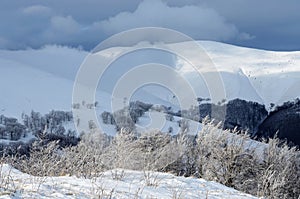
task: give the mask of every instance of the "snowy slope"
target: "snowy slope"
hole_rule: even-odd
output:
[[[39,70],[28,65],[11,60],[2,59],[0,61],[0,91],[1,95],[0,102],[0,114],[3,114],[7,116],[11,116],[20,118],[22,112],[29,113],[33,109],[44,113],[48,112],[52,109],[63,110],[70,110],[72,97],[72,92],[73,82],[64,78]]]
[[[255,197],[238,191],[215,182],[207,181],[203,179],[177,177],[166,173],[148,172],[149,176],[148,180],[154,185],[151,186],[146,183],[143,172],[139,171],[135,171],[125,170],[125,175],[123,179],[119,180],[114,180],[111,173],[117,171],[107,171],[100,177],[93,179],[88,179],[64,176],[58,177],[35,177],[21,172],[5,164],[1,167],[0,173],[5,183],[9,177],[9,189],[0,188],[0,198],[63,198],[125,198],[159,198],[163,199],[180,198],[194,199],[203,198],[219,199],[221,198],[244,199],[254,199]]]
[[[0,50],[0,114],[20,118],[22,112],[29,113],[32,109],[42,113],[46,113],[53,109],[71,111],[73,81],[80,65],[88,53],[74,49],[63,47],[49,46],[39,50],[11,51]],[[10,197],[10,193],[0,189],[0,198],[89,198],[100,193],[103,189],[107,195],[112,190],[115,198],[133,198],[136,193],[142,198],[174,198],[174,194],[188,198],[255,198],[213,182],[208,182],[202,179],[185,178],[177,177],[169,174],[157,173],[152,175],[158,178],[158,186],[146,186],[142,172],[126,171],[126,176],[122,181],[112,180],[110,172],[106,172],[103,176],[95,181],[72,177],[39,178],[27,175],[12,168],[11,174],[18,189],[23,190]],[[300,97],[299,87],[300,83],[300,52],[273,52],[239,47],[215,42],[202,41],[198,42],[206,51],[218,69],[224,83],[227,101],[236,98],[259,102],[268,106],[271,102],[277,104]],[[153,92],[153,89],[149,88],[138,91],[134,96],[133,99],[155,104],[162,104],[176,108],[178,103],[169,92]],[[206,98],[210,96],[203,80],[199,80],[189,65],[176,56],[171,65],[181,66],[180,71],[189,81],[195,84],[200,96]],[[96,98],[100,103],[96,110],[100,113],[105,110],[111,111],[111,95],[104,90],[99,89]],[[176,122],[182,118],[175,117],[173,122],[167,121],[162,129],[167,132],[169,127],[173,127],[173,133],[180,130]],[[145,127],[151,122],[148,111],[139,121],[138,125]],[[111,135],[115,135],[115,127],[111,125],[102,125],[104,131]],[[190,121],[191,132],[196,132],[199,127],[199,123]],[[155,60],[164,63],[170,63],[170,56],[165,61],[162,55]],[[145,55],[139,57],[141,63],[149,61],[149,57]],[[113,70],[117,70],[125,63],[116,63]],[[134,58],[128,58],[126,64],[135,63]],[[10,170],[8,165],[3,166],[4,173]],[[73,124],[66,124],[70,129],[74,128]],[[182,190],[189,190],[188,194]],[[185,44],[180,44],[183,49]],[[113,52],[116,49],[108,49]],[[204,71],[208,74],[212,71]],[[163,117],[164,113],[158,113]]]
[[[174,116],[174,117],[173,121],[166,120],[160,129],[163,132],[168,132],[172,135],[177,135],[181,130],[181,129],[178,124],[178,120],[179,121],[183,118]],[[137,123],[137,129],[142,132],[151,130],[150,126],[151,122],[150,112],[146,112],[142,117],[140,117]],[[201,130],[202,126],[202,124],[198,122],[191,120],[187,120],[189,125],[188,133],[193,135]],[[165,118],[165,115],[167,114],[160,112],[155,113],[160,115],[160,118]],[[169,131],[170,129],[168,128],[172,128],[170,133]]]
[[[83,60],[87,56],[88,52],[61,46],[46,46],[37,50],[33,49],[21,50],[14,51],[0,50],[0,58],[2,59],[11,60],[17,63],[21,63],[36,69],[42,70],[42,71],[53,74],[55,76],[63,77],[73,81],[76,75],[78,69]]]
[[[53,109],[60,110],[71,110],[73,82],[78,69],[88,53],[83,51],[55,46],[48,46],[42,49],[36,50],[31,49],[18,51],[12,51],[0,50],[0,101],[0,114],[20,118],[22,112],[29,113],[32,109],[42,113],[46,113]],[[216,42],[204,41],[200,41],[199,44],[203,47],[214,63],[223,81],[227,100],[238,98],[257,102],[264,104],[268,107],[270,103],[281,104],[286,101],[300,97],[299,87],[300,83],[300,52],[275,52],[239,47]],[[163,55],[156,53],[147,51],[139,53],[139,57],[132,55],[117,62],[112,66],[104,84],[112,86],[121,74],[121,72],[125,72],[136,64],[141,64],[154,61],[177,67],[179,72],[194,85],[200,97],[210,97],[209,93],[204,80],[197,75],[186,62],[175,56],[167,54]],[[150,88],[137,90],[132,99],[155,104],[162,104],[170,106],[174,109],[178,108],[178,102],[170,91],[166,91]],[[111,111],[111,99],[110,94],[100,87],[97,92],[96,100],[100,102],[98,109],[99,115],[103,110]],[[106,56],[110,56],[111,52],[126,50],[126,47],[117,47],[106,50]],[[185,43],[170,44],[188,50]],[[203,71],[204,75],[209,75],[210,71]],[[108,131],[114,128],[107,126]],[[172,83],[176,84],[176,78]],[[142,118],[142,122],[148,118]],[[174,123],[169,125],[174,127]]]
[[[269,106],[270,103],[281,104],[286,101],[295,99],[295,98],[300,97],[299,87],[300,87],[300,51],[290,52],[278,52],[247,48],[230,45],[216,42],[206,41],[199,41],[200,45],[206,50],[216,66],[221,71],[226,71],[241,76],[244,80],[241,79],[239,85],[240,89],[247,89],[242,82],[247,80],[255,90],[255,93],[251,90],[252,96],[244,94],[236,96],[246,99],[254,99],[254,95],[257,94],[257,99],[261,99],[263,104]],[[229,84],[229,78],[224,78],[228,83]],[[259,102],[259,100],[253,100]]]
[[[199,67],[199,73],[188,62],[177,56],[174,57],[174,62],[169,66],[174,66],[179,73],[195,88],[197,95],[206,98],[211,97],[209,88],[206,84],[205,80],[202,76],[212,77],[212,73],[218,73],[222,78],[225,95],[227,101],[237,98],[258,102],[264,104],[268,107],[272,103],[279,105],[288,100],[293,100],[300,96],[299,88],[300,82],[300,52],[276,52],[240,47],[216,42],[206,41],[199,41],[198,43],[201,48],[203,48],[214,64],[214,67],[204,68]],[[182,42],[184,43],[168,44],[171,49],[180,49],[191,55],[188,60],[199,65],[207,63],[205,60],[201,60],[198,54],[193,53],[189,42]],[[114,47],[95,53],[100,57],[109,57],[119,53],[125,52],[130,48],[126,47]],[[222,98],[217,98],[214,102],[222,101]],[[128,62],[136,62],[133,60],[127,59]],[[169,59],[168,54],[166,54],[166,59]],[[172,82],[176,85],[176,79]],[[138,59],[137,55],[135,58]]]

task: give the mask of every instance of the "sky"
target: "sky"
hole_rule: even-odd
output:
[[[14,50],[30,48],[40,48],[48,44],[63,45],[90,50],[97,46],[102,41],[114,34],[133,28],[151,26],[170,28],[186,34],[196,40],[212,40],[241,46],[278,51],[287,51],[300,50],[300,0],[227,0],[110,0],[0,0],[0,49],[7,49]]]

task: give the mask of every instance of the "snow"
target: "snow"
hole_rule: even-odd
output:
[[[243,94],[232,97],[230,98],[239,97],[248,100],[252,98],[256,101],[266,105],[268,107],[272,103],[279,105],[286,101],[295,99],[300,96],[299,88],[300,82],[300,51],[288,52],[269,51],[235,46],[211,41],[199,41],[200,45],[205,49],[217,67],[221,71],[226,71],[231,73],[234,75],[240,73],[240,76],[247,79],[254,91],[249,90],[251,96]],[[239,90],[238,88],[248,90],[243,80],[239,80],[239,84],[229,85],[236,88],[235,90]],[[231,78],[224,78],[228,83]]]
[[[278,52],[261,50],[235,46],[211,41],[198,41],[199,46],[203,48],[208,55],[215,66],[215,70],[212,66],[200,68],[198,72],[190,64],[179,57],[175,56],[174,63],[169,65],[175,65],[180,74],[187,78],[190,84],[194,86],[196,91],[199,96],[205,98],[210,97],[210,91],[203,77],[210,77],[211,74],[218,73],[221,77],[223,84],[227,101],[238,98],[257,102],[268,106],[272,103],[279,105],[288,100],[293,100],[300,96],[299,90],[300,76],[300,52]],[[204,64],[197,54],[193,54],[192,49],[189,49],[189,42],[181,42],[183,43],[167,44],[172,49],[180,49],[192,55],[191,60],[197,64]],[[126,52],[129,47],[115,47],[110,49],[106,49],[105,52],[98,52],[95,54],[99,56],[107,55],[105,56],[113,55],[113,52]],[[216,98],[214,103],[223,100]],[[172,84],[176,84],[175,80]],[[127,59],[128,63],[131,61]]]
[[[0,59],[0,88],[2,96],[0,100],[0,113],[8,117],[16,117],[20,119],[22,112],[29,114],[32,109],[39,112],[46,113],[53,109],[60,110],[70,110],[72,97],[72,89],[73,85],[72,81],[54,75],[31,67],[22,63],[19,63],[12,60]]]
[[[31,49],[15,51],[0,50],[0,91],[1,95],[0,102],[0,114],[20,119],[22,112],[28,113],[32,110],[47,114],[51,109],[71,111],[73,84],[76,73],[88,52],[57,46],[48,46],[42,49],[35,50]],[[0,198],[91,198],[102,193],[108,195],[111,191],[115,198],[135,198],[136,194],[140,198],[177,198],[205,198],[256,198],[214,182],[206,181],[202,179],[177,177],[166,173],[149,172],[151,179],[157,186],[146,186],[143,171],[135,171],[125,170],[125,177],[121,180],[112,179],[112,174],[117,170],[104,172],[99,178],[91,179],[78,178],[73,176],[49,177],[34,177],[16,170],[5,164],[1,169],[1,180],[5,180],[9,172],[13,180],[14,185],[18,191],[14,192],[0,188]],[[223,81],[227,101],[237,98],[258,102],[269,107],[270,103],[279,105],[286,101],[300,97],[299,89],[300,81],[300,52],[277,52],[239,47],[221,43],[208,41],[197,42],[203,47],[214,63]],[[181,74],[196,86],[199,96],[203,98],[209,98],[210,94],[204,81],[195,74],[190,65],[176,56],[171,59],[170,57],[158,56],[156,61],[176,66]],[[162,104],[175,110],[179,108],[178,103],[171,92],[148,87],[137,91],[132,97],[132,99],[154,104]],[[96,100],[100,102],[96,109],[99,116],[103,111],[111,111],[111,100],[118,100],[123,101],[123,99],[113,99],[108,92],[100,88],[96,94]],[[161,130],[167,132],[169,127],[173,128],[172,134],[176,134],[180,129],[177,123],[182,118],[174,117],[174,121],[165,121]],[[136,61],[134,56],[125,59],[127,65],[134,63],[142,64],[149,61],[152,53],[138,56],[140,60]],[[151,122],[150,112],[146,112],[137,123],[144,131]],[[99,117],[99,122],[105,133],[114,136],[116,132],[114,125],[104,125]],[[195,133],[202,128],[200,123],[190,120],[190,132]],[[116,63],[110,74],[118,74],[122,63]],[[122,51],[125,47],[107,49],[106,56],[110,56],[115,50]],[[250,141],[244,144],[246,148],[256,147],[257,142]],[[74,123],[68,122],[63,125],[67,129],[75,130]],[[25,138],[17,141],[27,142],[35,137],[29,133]],[[185,49],[186,43],[170,44]],[[264,146],[260,145],[257,154],[262,154]],[[164,113],[156,112],[157,116],[161,118],[165,117]],[[203,75],[209,75],[213,71],[202,71]],[[88,124],[88,116],[84,121],[79,122]],[[116,80],[118,76],[106,78]],[[1,143],[7,143],[7,140],[0,140]]]
[[[255,197],[238,191],[215,182],[207,181],[203,179],[179,177],[167,173],[163,173],[146,171],[117,170],[107,171],[103,173],[97,178],[89,179],[79,178],[71,176],[49,177],[34,177],[19,171],[6,164],[3,164],[0,171],[3,178],[4,182],[9,179],[11,186],[7,189],[0,188],[0,198],[75,198],[106,198],[111,198],[108,196],[112,195],[112,198],[159,198],[163,199],[172,198],[187,198],[191,199],[206,198],[218,199],[219,198],[254,199]],[[124,177],[119,180],[113,178],[113,174],[117,172],[124,172]],[[147,179],[144,174],[149,177]]]
[[[89,52],[57,46],[47,46],[41,49],[35,50],[31,49],[15,51],[0,50],[0,92],[2,96],[0,100],[0,114],[20,119],[23,112],[28,114],[32,109],[44,114],[52,110],[60,110],[71,111],[73,84],[76,74],[81,64]],[[300,81],[300,52],[276,52],[239,47],[221,43],[208,41],[198,41],[199,45],[203,47],[214,63],[223,81],[226,95],[226,101],[237,98],[258,102],[265,105],[268,110],[271,102],[278,106],[286,101],[300,97],[299,89]],[[106,77],[107,84],[113,84],[123,72],[131,69],[124,67],[124,62],[130,66],[152,61],[151,56],[155,56],[155,61],[178,67],[178,71],[194,85],[200,97],[207,98],[211,97],[204,80],[199,77],[186,62],[175,56],[156,53],[146,51],[140,53],[137,60],[134,54],[117,62],[110,68],[109,77]],[[148,87],[137,90],[132,97],[132,100],[138,100],[154,104],[161,104],[172,107],[173,110],[179,109],[178,101],[170,91]],[[96,99],[99,103],[97,110],[98,116],[104,111],[111,111],[112,100],[123,102],[123,99],[113,99],[111,94],[100,86],[96,94]],[[101,125],[104,131],[112,136],[116,133],[113,125]],[[112,56],[113,52],[126,50],[126,46],[107,49],[105,56]],[[178,126],[176,122],[166,121],[164,128],[166,132],[170,126],[177,132]],[[140,125],[144,126],[152,120],[146,115],[140,119]],[[188,51],[186,43],[168,44],[182,48]],[[65,124],[68,129],[75,130],[74,124]],[[213,71],[202,71],[203,75],[209,75]],[[86,121],[80,121],[87,125],[89,119],[87,116]],[[216,103],[224,99],[217,99]],[[100,125],[102,120],[98,117]]]
[[[20,139],[16,140],[0,139],[0,143],[3,144],[18,143],[20,142],[27,143],[37,138],[31,133],[27,133],[25,137],[21,137]]]
[[[33,49],[21,50],[14,51],[4,50],[0,50],[0,59],[12,60],[17,63],[21,63],[25,65],[29,66],[34,69],[38,69],[47,73],[53,74],[53,75],[68,79],[73,81],[80,65],[88,53],[80,50],[62,46],[49,45],[37,50]]]
[[[173,121],[165,120],[163,125],[161,129],[159,129],[163,132],[168,132],[170,126],[172,129],[171,135],[176,135],[180,132],[181,128],[179,126],[178,121],[179,121],[183,118],[175,116],[172,118],[174,118]],[[151,119],[150,112],[145,112],[145,114],[141,117],[139,119],[137,123],[138,128],[138,131],[143,132],[151,130],[151,129],[149,126],[150,122],[151,124]],[[187,120],[189,124],[189,128],[187,133],[190,134],[194,135],[201,130],[202,126],[202,124],[198,122],[188,119]],[[160,115],[159,117],[161,118],[165,118],[166,114],[161,112],[156,112],[156,114]]]

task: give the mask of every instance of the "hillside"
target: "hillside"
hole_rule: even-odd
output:
[[[0,114],[10,117],[15,117],[21,120],[21,113],[29,114],[32,109],[43,114],[48,113],[51,109],[71,111],[73,84],[78,69],[89,52],[57,46],[47,46],[38,50],[33,49],[14,51],[0,50],[0,85],[1,95],[5,96],[0,99]],[[277,52],[260,50],[241,47],[210,41],[199,41],[200,46],[207,52],[217,69],[221,77],[225,91],[226,99],[217,99],[213,102],[209,100],[205,103],[227,104],[236,98],[265,105],[266,110],[270,112],[275,106],[280,105],[287,101],[292,101],[299,97],[300,58],[300,52]],[[175,68],[188,82],[192,83],[198,96],[204,99],[210,99],[210,93],[203,79],[193,71],[191,66],[180,58],[170,54],[146,50],[123,57],[113,63],[101,80],[96,93],[96,101],[100,102],[96,108],[99,122],[103,123],[99,115],[104,111],[112,112],[111,104],[112,100],[111,93],[117,80],[125,73],[136,65],[154,62],[165,64]],[[163,105],[171,108],[175,113],[179,108],[178,100],[175,95],[166,88],[146,86],[136,91],[130,100]],[[250,128],[254,133],[266,115],[263,110],[252,123],[245,126],[245,122],[234,118],[226,122],[227,127],[241,126],[245,129]],[[140,120],[138,125],[145,128],[151,120],[148,111]],[[174,122],[167,122],[163,129],[167,131],[169,127],[173,128],[174,132],[178,132],[177,118]],[[114,135],[116,132],[113,126],[101,124],[102,128],[107,134]],[[105,50],[108,57],[112,52],[126,50],[126,47],[116,47]],[[237,116],[243,112],[236,113],[234,105],[227,110]],[[169,44],[185,49],[187,43]],[[89,117],[83,118],[81,125],[88,126]],[[176,85],[176,77],[171,77],[175,85],[179,90],[181,85]],[[255,117],[254,112],[242,117],[247,118]],[[67,124],[67,128],[75,130],[75,126]],[[209,75],[210,71],[202,71],[202,75]],[[122,96],[116,101],[124,102]],[[165,115],[158,114],[159,118]],[[203,113],[209,113],[208,109]]]
[[[3,114],[19,117],[22,112],[27,112],[33,109],[37,111],[46,112],[51,109],[57,109],[70,110],[72,88],[76,73],[85,57],[89,53],[64,47],[48,46],[39,50],[26,50],[14,51],[0,50],[0,80],[1,92],[5,97],[2,101],[0,107]],[[271,103],[279,105],[286,101],[293,100],[300,96],[298,89],[299,81],[300,52],[278,52],[259,50],[240,47],[215,42],[205,41],[200,41],[199,44],[205,49],[220,72],[226,91],[227,100],[238,98],[258,102],[267,106]],[[133,56],[126,59],[126,65],[145,63],[152,60],[151,56],[154,56],[155,61],[176,66],[183,61],[175,57],[170,58],[170,55],[160,56],[154,53],[144,52],[143,56],[139,57],[139,61],[135,61]],[[193,81],[193,75],[189,73],[190,66],[182,66],[181,72]],[[151,93],[165,102],[170,99],[167,94],[159,93]],[[209,97],[207,90],[202,84],[197,85],[201,91],[202,97]],[[118,68],[125,64],[118,63],[112,66],[116,70],[111,72],[117,73]],[[138,98],[148,101],[148,96],[144,97],[145,94],[139,94]],[[105,82],[111,84],[114,82]]]

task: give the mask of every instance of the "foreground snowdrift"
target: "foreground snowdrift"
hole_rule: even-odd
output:
[[[117,171],[120,175],[120,170],[107,171],[97,178],[93,179],[88,179],[64,176],[60,177],[35,177],[21,172],[13,168],[6,164],[3,164],[0,175],[0,198],[212,198],[235,198],[239,199],[248,198],[257,198],[240,192],[215,182],[207,181],[203,179],[177,177],[171,174],[155,172],[146,172],[125,170],[124,175],[118,180],[113,178]]]

